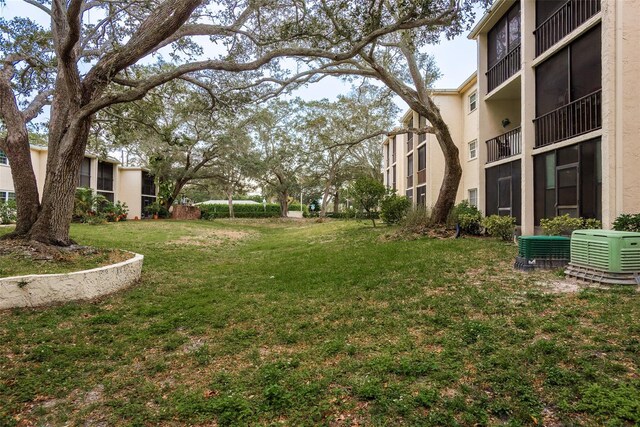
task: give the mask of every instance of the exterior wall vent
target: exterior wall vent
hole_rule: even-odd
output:
[[[605,230],[577,230],[572,233],[571,244],[571,258],[570,263],[565,273],[570,276],[594,282],[613,284],[640,284],[640,233]]]

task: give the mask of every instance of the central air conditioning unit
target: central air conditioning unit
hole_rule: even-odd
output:
[[[564,267],[568,264],[570,256],[570,240],[568,237],[556,236],[520,236],[518,239],[518,254],[514,266],[517,269],[526,271],[536,269],[552,269]]]
[[[630,284],[635,285],[640,284],[640,233],[605,230],[577,230],[572,233],[571,244],[571,259],[565,273],[569,276],[584,280],[607,284]]]

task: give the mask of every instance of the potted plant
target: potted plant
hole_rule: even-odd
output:
[[[158,219],[158,215],[162,208],[162,206],[156,201],[145,207],[145,212],[153,217],[153,219]]]

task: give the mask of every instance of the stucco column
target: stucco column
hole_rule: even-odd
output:
[[[638,54],[638,47],[640,43],[640,31],[638,25],[640,21],[640,0],[628,0],[623,2],[616,2],[616,20],[617,24],[616,39],[616,109],[617,145],[623,152],[623,159],[621,176],[622,198],[621,209],[616,213],[640,213],[640,119],[640,105],[637,98],[640,93],[640,58]]]
[[[90,161],[90,186],[94,191],[95,193],[97,190],[98,176],[98,158],[91,158]]]
[[[521,75],[521,119],[522,141],[521,184],[521,226],[523,235],[533,235],[535,230],[534,193],[534,166],[532,153],[535,143],[535,127],[533,121],[535,117],[535,70],[531,65],[535,57],[535,38],[533,34],[535,27],[535,0],[523,0],[521,4],[521,58],[522,62]]]
[[[478,35],[477,43],[478,53],[478,88],[477,92],[478,112],[478,159],[477,163],[478,171],[478,207],[482,212],[486,214],[486,181],[485,166],[487,162],[487,148],[486,141],[491,138],[487,117],[488,116],[487,105],[484,99],[487,93],[487,81],[486,77],[487,65],[487,35],[484,33]]]
[[[609,228],[621,208],[620,204],[621,200],[622,180],[620,167],[622,151],[618,147],[619,142],[616,121],[616,107],[618,92],[617,87],[618,83],[617,69],[616,40],[619,36],[616,26],[616,11],[619,2],[602,1],[602,123],[603,132],[601,143],[602,169],[602,217],[603,227]]]

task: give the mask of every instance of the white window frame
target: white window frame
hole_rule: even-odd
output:
[[[15,192],[7,190],[0,190],[0,202],[6,202],[10,200],[15,200]]]
[[[474,91],[473,93],[468,96],[469,104],[469,111],[470,113],[476,110],[477,108],[478,102],[477,91]]]
[[[468,201],[471,206],[478,207],[478,190],[477,188],[473,188],[468,190]],[[474,197],[471,197],[473,193]]]
[[[478,155],[478,143],[477,139],[475,139],[468,143],[468,152],[469,160],[472,160],[477,159]]]
[[[7,157],[5,152],[1,150],[0,151],[0,165],[9,165],[8,157]]]

